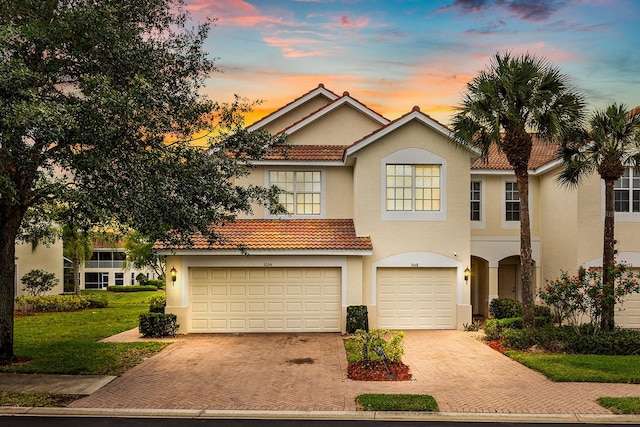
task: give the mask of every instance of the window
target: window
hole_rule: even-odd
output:
[[[122,272],[116,272],[115,271],[114,276],[115,285],[119,286],[123,286],[124,284],[124,273]]]
[[[388,164],[386,167],[386,209],[389,211],[440,211],[440,204],[441,200],[440,191],[440,165],[414,165]]]
[[[520,200],[516,182],[505,182],[505,221],[520,221]]]
[[[472,181],[470,187],[470,221],[481,221],[481,181]]]
[[[85,272],[85,289],[102,289],[108,286],[109,273],[105,272],[100,272],[96,273],[92,272]]]
[[[125,264],[126,254],[122,251],[101,250],[97,250],[93,252],[90,260],[85,261],[85,268],[123,268]]]
[[[275,185],[283,191],[279,195],[279,203],[283,205],[290,214],[297,215],[321,215],[321,192],[322,184],[320,171],[269,171],[269,181],[270,185]]]
[[[640,168],[626,168],[623,176],[614,183],[614,189],[615,199],[614,206],[615,212],[634,213],[640,212]]]

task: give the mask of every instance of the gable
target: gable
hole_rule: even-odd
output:
[[[293,127],[285,130],[288,136],[287,141],[293,145],[350,145],[356,140],[382,127],[380,122],[365,114],[360,110],[347,103],[341,105],[324,114],[320,114],[316,117],[310,117],[309,120],[299,126]]]

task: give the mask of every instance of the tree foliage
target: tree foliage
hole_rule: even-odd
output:
[[[155,241],[147,237],[143,236],[138,231],[133,231],[125,236],[124,243],[124,248],[126,256],[126,267],[130,269],[132,268],[139,269],[152,269],[156,275],[160,280],[164,280],[166,267],[165,256],[158,255],[154,252],[153,247]]]
[[[46,272],[40,269],[35,269],[22,276],[21,281],[23,285],[23,290],[30,296],[41,296],[53,289],[59,281],[55,276],[55,274]]]
[[[562,148],[563,168],[559,178],[560,182],[573,186],[579,185],[582,179],[592,173],[597,172],[605,184],[605,212],[603,246],[603,259],[602,274],[606,276],[602,282],[603,306],[600,326],[605,330],[612,330],[615,326],[615,278],[612,272],[615,271],[615,198],[614,183],[623,176],[627,166],[640,167],[640,108],[630,110],[625,106],[614,103],[601,110],[594,112],[589,122],[589,130],[578,129],[563,140]]]
[[[13,358],[13,289],[15,242],[18,236],[33,238],[49,227],[55,206],[66,206],[76,226],[86,231],[97,225],[116,231],[135,229],[144,235],[167,241],[189,244],[192,233],[202,232],[212,237],[211,224],[233,219],[236,214],[250,211],[253,202],[270,203],[276,191],[257,187],[238,187],[233,179],[246,174],[252,159],[260,158],[269,147],[283,141],[262,131],[252,133],[244,129],[240,114],[251,105],[239,98],[229,105],[220,105],[199,94],[205,79],[217,69],[202,47],[211,22],[192,26],[182,0],[3,0],[0,7],[0,361]],[[190,136],[209,130],[211,136],[226,135],[223,143],[213,138],[214,147],[206,152],[190,143]]]
[[[523,297],[523,319],[526,326],[533,326],[534,319],[533,280],[533,262],[531,248],[531,236],[528,197],[528,166],[533,144],[532,132],[545,141],[555,141],[572,130],[583,118],[584,102],[581,95],[569,85],[568,78],[548,62],[527,53],[518,56],[507,53],[497,53],[486,70],[482,70],[468,85],[452,124],[456,142],[478,149],[486,160],[491,146],[495,145],[504,154],[515,173],[520,200],[520,248],[521,278]]]

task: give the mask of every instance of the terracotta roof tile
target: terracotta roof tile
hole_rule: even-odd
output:
[[[534,136],[531,156],[529,160],[529,169],[536,169],[558,158],[558,144],[543,141]],[[489,150],[488,157],[486,162],[481,158],[476,159],[471,165],[471,169],[511,170],[512,168],[503,152],[500,152],[496,146],[492,144]]]
[[[237,250],[241,247],[249,251],[256,250],[373,250],[370,237],[356,237],[353,219],[246,219],[237,220],[215,228],[215,232],[222,238],[212,246],[204,236],[197,236],[193,238],[193,246],[189,248],[181,247],[168,247],[157,243],[153,248],[158,249],[228,250]]]
[[[337,145],[293,145],[288,147],[278,147],[271,150],[265,155],[265,160],[279,160],[302,161],[342,161],[345,149],[349,146]]]

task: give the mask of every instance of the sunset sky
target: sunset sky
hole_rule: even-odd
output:
[[[547,59],[572,78],[572,83],[584,93],[590,110],[604,107],[612,102],[623,103],[630,107],[640,105],[640,1],[633,0],[322,0],[185,0],[195,20],[218,18],[205,47],[221,71],[207,80],[206,95],[219,102],[229,102],[237,94],[247,98],[265,100],[254,115],[247,118],[248,124],[321,84],[340,95],[344,91],[390,119],[395,119],[417,105],[426,113],[448,125],[467,82],[489,63],[491,57],[498,51],[527,52]]]

